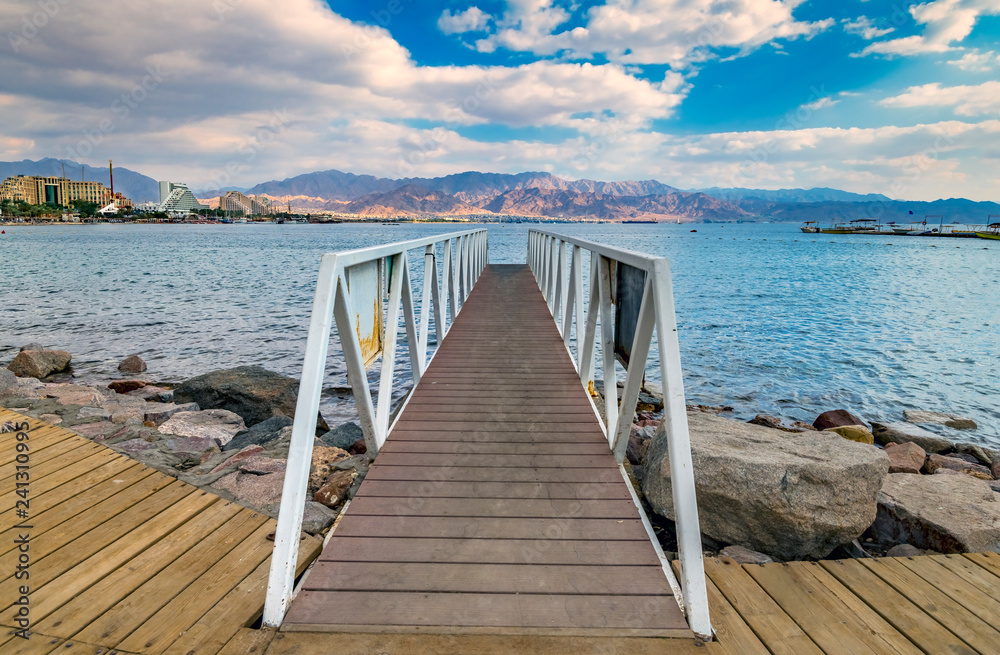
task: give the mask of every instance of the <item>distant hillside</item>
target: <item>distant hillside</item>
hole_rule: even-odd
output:
[[[846,202],[887,201],[891,199],[881,194],[860,194],[829,188],[793,189],[784,189],[774,190],[739,188],[726,188],[712,187],[697,190],[718,199],[739,201],[749,199],[756,199],[774,202],[818,202],[831,201]]]
[[[565,190],[548,190],[536,188],[506,192],[485,205],[484,209],[497,213],[573,218],[595,218],[605,220],[622,220],[639,219],[654,220],[687,219],[734,220],[745,218],[747,214],[731,203],[712,198],[704,194],[675,193],[659,195],[631,196],[606,195],[598,193],[583,193]]]
[[[452,195],[411,184],[386,192],[369,194],[344,206],[341,212],[377,216],[389,216],[431,214],[450,215],[480,213],[479,209],[465,204]]]
[[[109,187],[109,172],[107,167],[82,166],[75,161],[46,158],[38,161],[26,160],[18,162],[0,162],[0,181],[14,175],[49,176],[62,176],[64,164],[66,177],[72,180],[83,179],[100,182]],[[115,166],[114,173],[115,191],[120,192],[136,203],[159,200],[159,186],[156,180],[126,168]]]
[[[941,215],[944,223],[986,224],[990,214],[1000,214],[1000,204],[993,202],[980,202],[963,199],[947,199],[930,202],[908,201],[860,202],[777,203],[760,213],[761,218],[778,221],[798,221],[815,220],[823,224],[867,218],[879,218],[883,223],[892,222],[903,223],[922,222],[927,214],[936,216],[927,222],[936,224],[941,221],[936,215]]]

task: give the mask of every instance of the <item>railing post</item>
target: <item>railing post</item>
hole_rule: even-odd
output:
[[[573,323],[574,307],[582,305],[582,300],[577,292],[577,287],[575,281],[579,273],[579,267],[580,259],[578,246],[572,244],[570,254],[570,265],[569,276],[567,284],[567,297],[565,307],[565,313],[563,317],[563,336],[564,346],[569,350]],[[577,346],[579,349],[580,335],[582,327],[582,322],[577,322]]]
[[[596,337],[597,322],[600,311],[600,278],[597,253],[591,251],[590,293],[588,306],[584,341],[582,349],[578,349],[580,359],[578,366],[582,385],[590,392],[590,383],[594,378],[595,341]]]
[[[549,249],[548,275],[549,276],[546,295],[550,312],[555,317],[554,305],[556,300],[555,293],[557,276],[556,272],[558,263],[558,246],[559,242],[556,238],[552,238]]]
[[[557,275],[556,280],[554,311],[554,318],[558,327],[560,327],[562,332],[566,330],[566,326],[563,320],[562,311],[567,290],[565,281],[566,261],[566,241],[560,241],[558,248],[558,257],[556,265],[556,271]]]
[[[407,264],[405,253],[392,256],[392,270],[390,284],[389,302],[383,344],[378,400],[376,406],[376,437],[380,448],[384,442],[387,435],[392,392],[392,384],[394,373],[395,356],[404,272],[404,268]]]
[[[656,259],[651,274],[652,291],[655,296],[655,311],[664,405],[664,423],[670,460],[672,497],[676,520],[683,600],[689,625],[695,634],[706,639],[712,638],[696,494],[685,401],[671,279],[668,262],[663,259]]]
[[[614,320],[613,305],[611,299],[611,283],[610,262],[605,256],[598,256],[600,301],[600,316],[601,320],[604,393],[606,435],[611,445],[618,423],[618,400],[614,353]]]
[[[296,419],[293,426],[269,575],[263,615],[263,624],[276,628],[280,625],[291,601],[298,554],[299,538],[306,499],[307,483],[311,466],[312,449],[332,325],[333,307],[339,284],[337,255],[324,255],[321,261],[306,347],[306,352],[296,405]]]
[[[418,337],[418,348],[422,371],[425,369],[427,360],[427,351],[429,330],[431,314],[431,307],[432,295],[435,307],[439,301],[438,294],[434,293],[437,283],[436,259],[435,246],[429,245],[425,247],[423,285],[420,312],[420,325]]]
[[[655,327],[654,298],[651,279],[647,275],[639,310],[620,407],[617,427],[614,434],[612,449],[617,462],[622,463],[625,457],[636,405],[645,370],[646,363],[651,344],[652,335]]]
[[[442,282],[445,286],[445,293],[447,297],[447,302],[450,313],[450,321],[453,325],[458,312],[458,305],[457,296],[458,292],[457,277],[457,272],[458,268],[456,264],[453,260],[452,251],[452,240],[448,239],[445,243],[444,250],[444,274]],[[456,250],[458,249],[456,240]]]

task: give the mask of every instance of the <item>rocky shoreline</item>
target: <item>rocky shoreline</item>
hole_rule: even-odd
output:
[[[747,423],[724,417],[732,408],[688,406],[688,418],[705,552],[751,562],[991,551],[1000,553],[1000,452],[977,444],[946,439],[919,426],[938,423],[956,430],[976,430],[975,422],[952,414],[906,411],[902,422],[868,422],[843,409],[824,412],[811,424],[760,414]],[[28,343],[0,375],[0,406],[70,430],[172,476],[270,516],[277,517],[298,389],[298,381],[253,365],[201,375],[176,385],[155,384],[141,359],[131,355],[119,365],[122,378],[98,385],[45,381],[70,366],[71,354]],[[326,532],[364,479],[370,464],[360,427],[350,422],[331,429],[319,415],[303,529],[318,536]],[[661,421],[662,403],[656,389],[643,389],[628,445],[626,468],[666,550],[674,550],[669,462]]]

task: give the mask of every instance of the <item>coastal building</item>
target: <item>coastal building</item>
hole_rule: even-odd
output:
[[[206,210],[209,208],[199,203],[197,199],[185,184],[166,181],[159,181],[160,199],[158,210],[173,215],[179,215]]]
[[[264,215],[272,213],[271,199],[261,195],[255,196],[247,196],[237,191],[230,191],[220,197],[220,209],[229,212],[239,212],[246,216],[259,215]]]
[[[9,200],[13,202],[24,202],[34,205],[68,206],[74,201],[79,200],[93,202],[103,207],[113,201],[122,208],[131,208],[131,202],[119,193],[114,194],[101,183],[92,181],[73,181],[63,177],[50,177],[17,175],[7,178],[0,186],[0,200]]]

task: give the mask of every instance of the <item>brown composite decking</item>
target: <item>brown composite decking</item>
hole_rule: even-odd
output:
[[[403,411],[358,492],[285,618],[282,631],[432,632],[610,636],[691,636],[624,480],[537,285],[527,266],[487,266]]]
[[[261,616],[273,541],[266,537],[275,530],[276,521],[157,471],[70,431],[0,408],[0,424],[28,424],[30,466],[28,518],[16,518],[16,432],[0,433],[0,627],[0,654],[88,653],[214,654]],[[21,585],[29,586],[30,639],[25,640],[12,633]],[[29,579],[14,578],[19,557],[14,541],[18,535],[29,535]],[[310,536],[300,546],[300,572],[318,553],[322,542]]]

